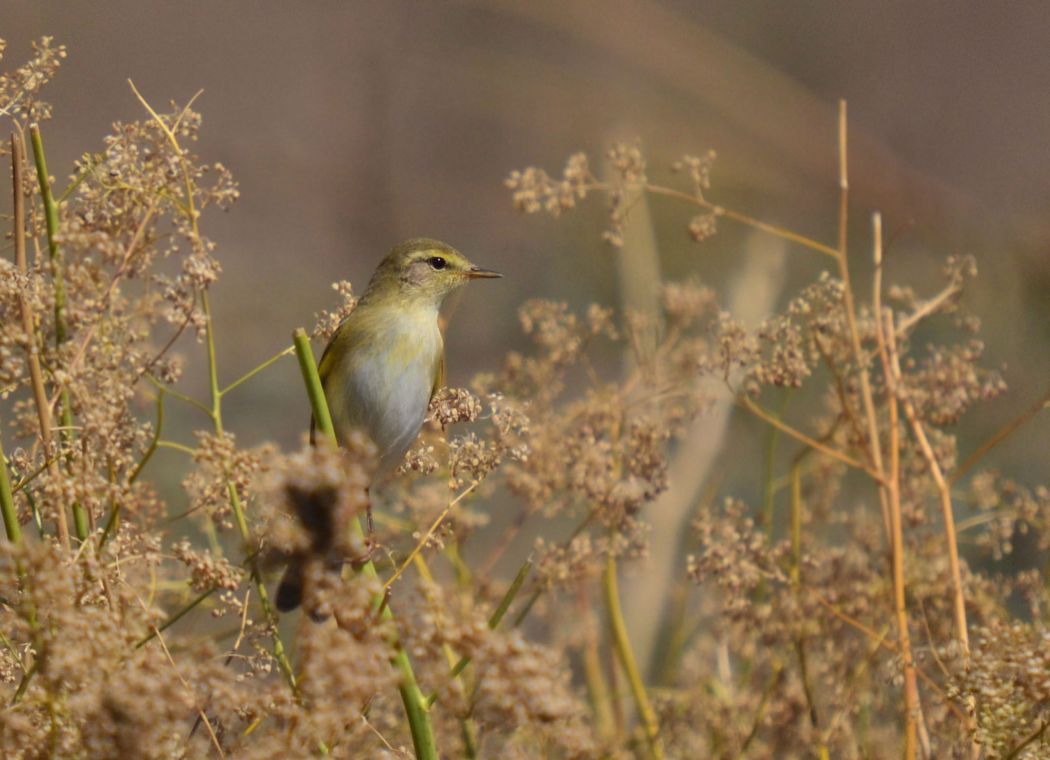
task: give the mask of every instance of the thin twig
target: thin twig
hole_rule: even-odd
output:
[[[867,473],[877,482],[883,477],[869,466],[832,447],[828,446],[783,422],[758,405],[745,394],[740,394],[737,401],[749,411],[764,421],[820,453],[841,463]]]
[[[1046,392],[1033,404],[985,441],[967,457],[954,471],[948,479],[949,484],[953,484],[966,474],[993,449],[1040,413],[1050,407],[1050,387]]]
[[[675,198],[706,209],[718,216],[722,216],[745,225],[795,243],[814,251],[833,257],[837,257],[836,249],[800,234],[710,202],[695,195],[658,185],[642,184],[641,188],[652,194]],[[609,186],[605,183],[597,183],[594,188],[608,190]]]
[[[1042,722],[1039,726],[1023,739],[1005,755],[1003,756],[1003,760],[1012,760],[1020,756],[1020,754],[1027,746],[1040,739],[1050,726],[1050,719]]]
[[[153,437],[144,454],[129,476],[127,481],[129,486],[135,482],[148,462],[150,461],[160,444],[164,421],[164,403],[165,391],[162,387],[158,391],[156,399],[156,420]],[[99,547],[102,547],[119,526],[122,502],[116,501],[113,506],[108,519],[99,540]]]
[[[739,759],[746,757],[747,751],[758,732],[765,714],[765,710],[769,700],[773,693],[778,687],[782,680],[784,669],[782,664],[778,662],[774,667],[766,686],[762,693],[752,721],[750,729],[735,757]]]
[[[468,495],[474,491],[482,482],[478,480],[473,482],[453,499],[443,510],[434,521],[393,575],[384,583],[384,592],[389,592],[392,586],[403,573],[429,541],[436,531],[454,508]]]
[[[134,649],[139,649],[156,637],[183,617],[208,598],[216,591],[218,587],[212,587],[199,595],[175,613],[169,616],[163,624],[158,627],[151,625],[151,631],[134,645]]]
[[[259,373],[268,368],[281,359],[294,353],[295,347],[289,346],[255,367],[228,385],[220,391],[220,395],[224,396]]]
[[[907,419],[929,469],[939,494],[948,550],[950,575],[952,579],[956,635],[962,647],[964,660],[969,659],[969,648],[968,629],[965,608],[965,600],[961,578],[955,523],[951,500],[950,487],[944,476],[922,424],[911,402],[905,398],[902,404]],[[893,364],[898,384],[900,381],[898,359],[893,354]]]
[[[176,399],[194,407],[210,417],[213,410],[203,403],[191,397],[176,390],[170,386],[163,383],[148,373],[145,377],[158,391],[162,391]]]
[[[193,695],[194,691],[187,681],[182,676],[164,640],[163,636],[157,633],[156,637],[162,649],[176,676],[182,684],[185,689]],[[211,723],[202,707],[197,707],[198,714],[206,728],[210,738],[221,758],[225,758],[226,755]]]
[[[228,498],[245,551],[247,564],[259,597],[259,603],[269,628],[273,645],[273,654],[294,695],[298,698],[299,694],[295,674],[287,655],[277,624],[277,615],[271,604],[255,554],[248,550],[251,536],[237,487],[229,478],[229,473],[225,473]],[[190,225],[192,238],[196,241],[200,240],[198,220],[199,215],[194,202],[194,186],[185,153],[179,144],[174,132],[138,91],[133,82],[128,81],[132,91],[171,144],[179,161],[183,176],[185,197],[185,214]],[[221,412],[221,392],[218,382],[218,374],[214,328],[207,291],[200,291],[201,307],[205,317],[204,322],[208,365],[209,383],[212,406],[208,412],[217,436],[224,436]],[[176,127],[189,108],[188,103],[175,121]],[[157,445],[161,447],[165,443],[158,440]]]
[[[147,376],[152,372],[153,368],[160,360],[171,348],[186,329],[192,317],[192,308],[186,315],[179,327],[170,337],[166,343],[138,372],[134,380],[135,384],[142,376]]]

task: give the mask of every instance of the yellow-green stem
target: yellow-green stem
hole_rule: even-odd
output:
[[[179,620],[212,595],[217,590],[217,586],[203,592],[182,608],[177,612],[169,616],[161,626],[152,628],[151,632],[138,641],[134,646],[135,649],[139,649]]]
[[[426,700],[416,680],[410,659],[395,634],[393,641],[394,653],[392,660],[400,675],[399,691],[405,708],[417,760],[439,760]],[[309,339],[302,328],[293,331],[293,341],[317,428],[332,445],[337,445],[335,433]],[[373,563],[369,561],[361,566],[360,572],[374,579],[378,574]],[[354,517],[350,522],[350,529],[357,535],[363,537],[364,532],[358,519]],[[383,619],[394,621],[393,612],[388,604],[383,606],[382,613]],[[381,602],[381,598],[376,600],[377,607]]]
[[[663,760],[664,754],[656,715],[649,701],[629,640],[619,598],[616,561],[613,555],[608,555],[603,575],[603,586],[612,642],[619,661],[627,677],[630,688],[652,757],[656,760]]]
[[[57,241],[59,222],[58,205],[54,199],[39,127],[32,123],[30,130],[35,165],[45,217],[49,258],[54,289],[54,312],[56,347],[60,347],[68,337],[65,315],[66,295],[62,254]],[[60,416],[63,440],[69,443],[72,439],[73,424],[70,399],[67,389],[62,388],[60,395]],[[74,527],[78,540],[85,541],[89,531],[89,522],[87,513],[79,502],[73,502]]]
[[[581,594],[580,611],[586,618],[585,638],[581,651],[584,679],[595,722],[596,733],[601,740],[609,740],[615,734],[614,721],[611,706],[612,697],[610,693],[608,683],[604,675],[599,654],[597,628],[593,611],[586,597]]]
[[[477,740],[478,736],[477,728],[469,713],[457,716],[463,745],[464,757],[470,760],[476,757]],[[413,559],[413,563],[424,582],[430,586],[436,586],[436,582],[422,555],[418,554]],[[456,656],[450,645],[446,642],[441,645],[449,666],[453,667],[456,662]],[[467,684],[468,694],[474,690],[473,684]],[[426,706],[429,710],[432,704],[432,699],[428,699]]]
[[[488,621],[488,627],[491,631],[496,629],[523,585],[531,569],[533,564],[531,559],[527,559],[520,568],[515,578]],[[455,679],[470,664],[471,660],[470,656],[462,656],[450,669],[449,679]],[[428,708],[432,706],[439,696],[436,690],[427,697],[426,704]]]
[[[57,236],[59,223],[58,206],[53,197],[40,130],[38,124],[31,124],[30,132],[35,164],[45,217],[49,257],[54,282],[55,296],[54,312],[55,318],[56,344],[60,345],[66,340],[67,334],[64,311],[65,307],[65,285],[61,251],[57,243]]]
[[[235,485],[227,479],[227,490],[232,510],[243,544],[251,575],[259,597],[260,606],[270,629],[274,648],[273,654],[292,691],[298,696],[298,689],[295,675],[278,630],[276,612],[271,603],[258,564],[257,558],[249,549],[250,533],[245,514]],[[211,414],[216,435],[220,436],[224,434],[221,415],[221,393],[218,382],[216,351],[212,318],[207,292],[203,292],[201,296],[202,308],[205,315],[205,329],[212,408]]]
[[[14,503],[8,471],[2,444],[0,441],[0,510],[2,514],[6,533],[9,541],[13,543],[20,543],[22,539],[21,532]]]

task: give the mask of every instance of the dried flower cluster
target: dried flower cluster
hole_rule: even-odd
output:
[[[1044,686],[1048,643],[1045,632],[1047,583],[1039,569],[989,577],[968,563],[1000,562],[1019,540],[1045,555],[1048,529],[1045,485],[1026,486],[985,471],[972,476],[969,500],[950,488],[978,459],[959,465],[954,430],[970,407],[1006,392],[1000,373],[982,366],[977,320],[960,307],[964,285],[977,274],[973,259],[949,258],[944,287],[924,299],[908,286],[887,285],[882,303],[860,304],[848,285],[846,257],[829,246],[729,211],[709,201],[711,155],[680,160],[673,168],[692,179],[688,193],[657,185],[635,146],[617,145],[610,151],[614,180],[587,186],[609,194],[614,243],[635,194],[646,192],[677,198],[702,210],[688,225],[697,241],[713,233],[716,217],[730,216],[834,259],[837,265],[752,331],[719,308],[713,293],[696,287],[664,286],[665,319],[684,346],[671,364],[730,387],[744,408],[771,426],[770,435],[795,448],[779,481],[766,482],[766,510],[758,515],[731,498],[724,509],[700,508],[686,571],[703,592],[667,618],[669,650],[660,652],[652,676],[663,689],[650,700],[635,698],[641,723],[652,708],[662,745],[655,750],[682,757],[898,756],[940,756],[1042,757],[1050,748]],[[538,579],[544,589],[592,584],[612,547],[584,529],[562,544],[537,545]],[[817,386],[824,404],[806,426],[780,419],[764,400],[771,392]],[[918,345],[911,338],[917,326],[937,322],[942,336],[954,326],[964,334],[958,343]],[[566,479],[602,453],[607,434],[588,441],[563,464]],[[516,360],[517,375],[536,374],[536,394],[565,386],[559,374]],[[596,468],[581,478],[590,489],[569,499],[590,505],[609,503]],[[567,486],[532,480],[535,501],[548,510]],[[563,427],[533,453],[556,450],[571,438]],[[613,522],[616,538],[636,546],[630,526]],[[1010,599],[1023,598],[1030,615],[1017,620]],[[623,424],[631,404],[618,398],[616,424]],[[946,541],[967,546],[965,560],[946,550]],[[557,343],[576,355],[575,341],[559,335]],[[893,545],[894,520],[899,520],[904,544]],[[656,489],[642,489],[639,504],[650,503]],[[867,489],[859,488],[849,473],[866,475]],[[688,380],[670,375],[676,388],[688,387]],[[660,430],[675,430],[676,422],[660,421]],[[614,470],[619,489],[626,470]],[[526,213],[541,209],[517,202]]]
[[[0,543],[0,742],[4,757],[626,758],[991,757],[1035,759],[1050,753],[1050,649],[1046,576],[1037,563],[1050,549],[1050,491],[979,467],[985,448],[956,442],[968,409],[1006,391],[1000,374],[980,365],[982,346],[962,300],[976,266],[951,258],[940,290],[889,284],[868,302],[851,282],[845,254],[796,233],[760,225],[835,264],[753,330],[734,317],[699,278],[651,284],[660,308],[643,314],[534,298],[518,310],[529,349],[511,352],[467,388],[443,389],[431,402],[430,425],[392,483],[373,483],[375,451],[363,438],[339,450],[323,441],[293,452],[243,447],[224,426],[223,399],[292,350],[283,351],[222,388],[209,291],[222,269],[201,227],[237,197],[227,170],[188,151],[202,123],[188,104],[159,114],[143,97],[144,119],[116,125],[97,151],[78,160],[68,186],[47,176],[40,122],[52,112],[37,96],[66,53],[44,38],[28,64],[0,78],[0,115],[17,135],[6,154],[17,163],[12,257],[0,261],[0,498],[7,540]],[[663,187],[637,144],[618,144],[608,151],[609,182],[594,177],[585,154],[573,154],[560,179],[531,167],[506,181],[518,210],[562,215],[596,192],[609,201],[608,241],[619,242],[635,199],[648,191],[693,206],[683,226],[696,241],[715,233],[717,218],[755,222],[709,200],[713,151],[674,164],[688,189]],[[689,444],[725,396],[768,427],[768,467],[734,460],[724,466],[761,484],[765,508],[756,510],[714,480],[703,493],[676,493],[673,475],[691,464]],[[625,566],[644,582],[652,555],[674,553],[673,582],[642,592],[668,601],[651,652],[635,651],[617,578]],[[678,547],[650,542],[669,499],[685,500]],[[272,581],[287,568],[306,614],[281,621]],[[319,316],[314,337],[326,338],[355,305],[350,283],[340,282],[337,307]],[[198,415],[203,427],[186,440],[173,440],[163,421],[177,410]],[[184,493],[161,499],[157,473],[178,463]],[[198,338],[199,356],[179,364],[168,351],[187,330]],[[208,378],[209,397],[190,398],[178,382],[185,371]],[[797,388],[808,399],[774,413],[780,399]],[[929,322],[938,341],[919,344],[916,328]],[[374,537],[365,528],[369,505],[377,517]]]

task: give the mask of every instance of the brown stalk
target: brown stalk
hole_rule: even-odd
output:
[[[882,488],[889,506],[891,530],[892,572],[894,609],[898,632],[898,648],[904,674],[905,724],[905,742],[904,755],[907,760],[912,760],[915,756],[919,713],[920,709],[914,660],[911,648],[905,593],[904,545],[900,496],[899,468],[900,430],[896,384],[888,341],[893,341],[892,323],[887,335],[880,317],[876,322],[876,334],[887,390],[887,403],[889,411],[889,471]],[[881,265],[881,240],[876,237],[876,262]]]
[[[892,316],[888,320],[888,330],[883,324],[881,310],[882,231],[880,214],[874,214],[873,219],[873,254],[875,270],[873,300],[877,344],[887,390],[887,404],[889,412],[889,472],[881,490],[884,504],[888,505],[891,531],[892,566],[894,606],[898,631],[898,648],[904,672],[905,722],[905,758],[915,757],[918,722],[920,708],[913,655],[911,649],[905,593],[903,530],[900,497],[900,431],[898,401],[897,376],[894,370],[896,362],[896,348]]]
[[[32,387],[40,428],[40,434],[49,475],[56,484],[60,478],[57,461],[51,454],[52,434],[51,408],[45,390],[36,337],[34,316],[24,293],[19,294],[19,303],[24,331],[26,335],[26,349]],[[25,276],[28,270],[26,254],[25,215],[23,188],[23,168],[25,160],[25,150],[20,136],[16,133],[11,134],[14,195],[14,228],[16,263],[19,273]],[[70,548],[68,520],[64,508],[58,503],[56,510],[56,531],[60,543],[67,552]]]
[[[885,472],[882,459],[878,427],[866,358],[863,352],[856,316],[856,306],[850,276],[847,252],[848,230],[848,184],[847,109],[846,100],[840,100],[838,111],[839,208],[838,217],[839,234],[837,259],[840,277],[843,284],[843,304],[850,336],[852,353],[859,375],[860,389],[868,430],[868,454],[875,472],[879,474],[877,480],[882,480]],[[890,529],[889,508],[884,489],[880,489],[880,506],[882,510],[884,526]]]
[[[779,226],[767,223],[739,212],[723,207],[693,194],[657,185],[645,184],[641,186],[649,193],[680,199],[710,211],[716,216],[725,217],[742,224],[797,244],[808,249],[833,257],[838,255],[836,249],[800,234]],[[592,188],[606,190],[611,186],[605,183],[595,183]]]
[[[954,279],[944,289],[918,306],[913,312],[902,318],[896,329],[896,335],[903,338],[920,322],[936,312],[948,301],[962,290],[962,283]]]
[[[901,402],[910,426],[929,468],[939,494],[941,504],[949,555],[949,567],[952,578],[956,634],[963,649],[964,657],[969,659],[969,646],[964,594],[961,579],[956,532],[950,493],[950,486],[945,478],[930,444],[921,421],[917,417],[913,404],[905,399]],[[899,363],[895,352],[891,348],[894,373],[898,384],[900,380]]]
[[[899,652],[898,648],[890,641],[886,640],[885,634],[880,634],[848,614],[843,612],[819,595],[814,595],[815,600],[834,617],[860,632],[886,650],[894,654]],[[921,668],[916,667],[916,673],[923,681],[930,690],[940,696],[944,701],[946,707],[957,717],[961,719],[965,718],[963,712],[949,699],[941,686]]]
[[[945,478],[922,425],[910,400],[903,398],[901,404],[937,487],[941,504],[949,555],[949,567],[952,578],[954,617],[957,637],[962,648],[964,663],[968,667],[970,654],[964,592],[962,586],[958,552],[958,545],[950,492],[950,485]],[[888,312],[886,316],[886,332],[888,336],[888,347],[894,381],[894,396],[902,378],[894,331],[892,314]],[[966,721],[967,729],[971,736],[976,736],[977,726],[974,700],[971,696],[967,701],[969,709]],[[981,757],[981,747],[974,740],[971,744],[971,758]]]

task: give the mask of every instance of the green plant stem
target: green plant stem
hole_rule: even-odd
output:
[[[60,347],[69,338],[65,317],[66,294],[63,257],[57,241],[59,222],[58,205],[54,199],[39,126],[33,123],[30,127],[30,133],[35,165],[45,217],[49,258],[54,288],[54,311],[56,347]],[[70,398],[67,388],[62,388],[60,394],[60,417],[63,440],[69,443],[73,436],[73,424]],[[73,502],[74,531],[80,541],[86,540],[89,530],[89,517],[80,502]]]
[[[95,171],[96,163],[99,159],[94,155],[89,155],[86,166],[67,187],[56,200],[57,205],[61,205],[66,202],[83,182]]]
[[[408,720],[415,753],[417,760],[439,760],[426,700],[416,680],[411,662],[395,632],[392,642],[394,648],[393,663],[400,675],[399,690]],[[332,445],[337,445],[334,428],[310,343],[306,331],[300,328],[293,331],[293,341],[317,428]],[[378,572],[370,559],[360,567],[360,572],[371,578],[378,578]],[[363,539],[364,533],[359,520],[355,517],[350,520],[350,530]],[[381,614],[383,619],[393,621],[394,616],[389,604],[383,606]],[[382,596],[376,600],[377,608],[382,602]]]
[[[171,387],[164,384],[152,376],[147,374],[145,377],[158,391],[163,391],[169,395],[199,410],[210,417],[211,415],[211,409],[206,405],[191,397],[176,390]]]
[[[13,705],[19,702],[26,691],[32,679],[39,669],[41,660],[38,657],[28,671],[25,672],[15,693],[13,696],[10,704]]]
[[[304,329],[300,328],[293,332],[293,342],[301,372],[306,383],[306,389],[313,416],[314,424],[329,440],[337,445],[334,426],[323,388],[318,375],[315,383],[312,376],[317,375],[316,364],[307,334]]]
[[[156,422],[153,437],[145,453],[128,478],[128,485],[133,484],[137,479],[146,465],[157,450],[164,423],[164,403],[165,389],[161,386],[156,399]],[[115,530],[119,527],[121,508],[121,502],[117,501],[113,506],[111,512],[99,541],[99,548],[103,546]]]
[[[618,658],[627,678],[652,757],[656,760],[663,760],[664,753],[656,715],[649,701],[629,640],[619,598],[616,561],[613,555],[608,555],[603,574],[603,586],[612,642]]]
[[[38,538],[43,538],[45,534],[42,517],[31,491],[25,490],[24,496],[31,509],[35,526],[36,526]]]
[[[457,720],[459,724],[461,737],[464,745],[464,757],[470,760],[476,757],[478,731],[469,711],[464,714],[457,715]],[[413,563],[424,582],[431,587],[436,587],[436,582],[423,557],[418,554],[413,558]],[[447,642],[443,642],[442,648],[450,667],[457,661],[451,646]],[[468,693],[474,691],[474,685],[470,683],[467,687]],[[432,705],[432,700],[428,700],[427,705],[428,710]]]
[[[763,482],[763,506],[762,519],[768,538],[772,542],[774,534],[775,500],[775,493],[773,485],[777,446],[780,432],[777,428],[771,428],[768,433],[767,444],[764,453]]]
[[[135,649],[139,649],[168,628],[203,602],[215,592],[218,588],[214,587],[202,593],[174,614],[170,615],[164,623],[158,627],[154,627],[151,632],[138,641],[134,646]]]
[[[295,350],[294,345],[284,349],[255,367],[228,385],[220,391],[220,395],[224,396],[283,358],[292,354]]]
[[[156,420],[154,434],[150,444],[143,456],[130,475],[128,480],[129,484],[135,482],[156,451],[162,433],[164,422],[164,399],[166,391],[160,388],[156,400]]]
[[[59,221],[58,206],[53,197],[40,130],[38,124],[31,124],[30,129],[31,141],[38,180],[45,216],[49,257],[52,268],[52,275],[54,279],[55,297],[54,311],[55,317],[56,344],[60,345],[68,338],[65,320],[65,309],[66,295],[61,251],[57,243]]]
[[[22,537],[12,493],[10,480],[7,467],[7,462],[3,449],[2,442],[0,442],[0,511],[2,511],[3,520],[8,540],[16,544],[21,543]]]
[[[165,448],[181,452],[191,457],[195,456],[196,450],[189,446],[174,441],[164,440],[157,440],[157,448]]]
[[[545,588],[539,587],[532,593],[515,618],[512,627],[516,628],[520,626],[544,592]],[[582,521],[576,526],[572,532],[561,544],[561,549],[566,549],[570,546],[572,541],[589,525],[594,515],[594,511],[589,511]]]
[[[801,487],[802,465],[813,449],[805,448],[795,457],[791,470],[791,517],[790,538],[791,552],[790,579],[792,591],[797,600],[801,590],[802,499]],[[799,667],[800,678],[811,722],[814,729],[818,729],[818,714],[811,684],[805,646],[805,638],[800,632],[795,639],[795,652]],[[818,757],[824,758],[828,752],[822,740],[818,748]]]
[[[523,585],[533,565],[530,558],[522,565],[507,591],[502,598],[496,609],[490,617],[487,624],[490,630],[495,630],[498,626]],[[470,656],[462,656],[452,667],[449,674],[449,680],[455,679],[471,662]],[[427,697],[426,703],[428,708],[432,706],[438,697],[438,691],[436,690]]]
[[[45,460],[44,464],[40,465],[33,473],[24,474],[19,478],[17,482],[12,485],[12,492],[17,493],[25,488],[45,471],[46,471],[50,463],[49,461]]]
[[[580,650],[584,680],[593,715],[596,735],[603,742],[610,742],[616,733],[616,724],[612,711],[613,697],[603,670],[600,655],[601,651],[597,624],[590,599],[592,589],[591,584],[579,588],[577,606],[582,622],[583,641]]]
[[[784,669],[782,664],[777,662],[760,698],[749,732],[741,746],[735,758],[743,758],[759,730],[770,698],[782,679]]]
[[[232,510],[243,545],[251,576],[259,596],[260,606],[270,629],[273,642],[273,654],[293,693],[298,697],[298,689],[295,674],[288,657],[277,626],[277,614],[271,603],[255,554],[249,551],[251,536],[244,510],[236,486],[227,478],[227,491]],[[219,389],[214,328],[207,291],[201,293],[202,309],[205,315],[205,328],[206,344],[209,367],[209,379],[212,404],[211,415],[216,435],[224,436],[221,412],[222,395]]]

